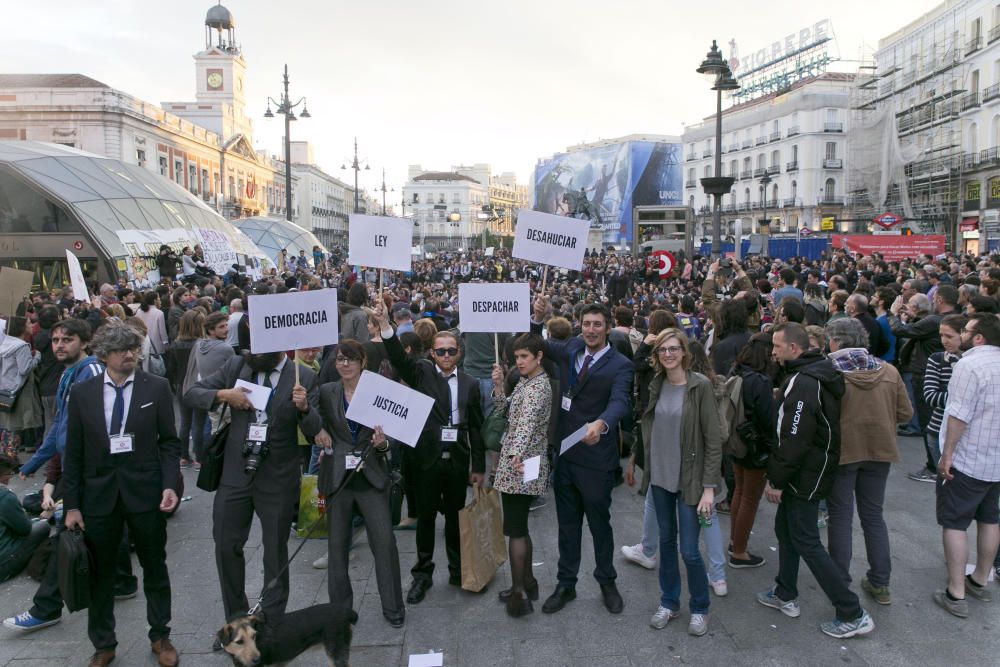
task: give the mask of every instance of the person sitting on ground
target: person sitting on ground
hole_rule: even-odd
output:
[[[17,497],[7,486],[12,475],[17,471],[19,464],[15,458],[7,456],[0,456],[0,583],[16,576],[25,568],[35,551],[49,536],[49,524],[44,521],[33,522],[28,518]]]

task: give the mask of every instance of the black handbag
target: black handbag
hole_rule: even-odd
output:
[[[85,609],[89,606],[92,569],[90,552],[86,545],[83,531],[76,529],[62,531],[59,538],[58,553],[58,580],[60,593],[67,608],[72,612]]]
[[[231,426],[231,422],[226,422],[213,436],[211,442],[205,451],[201,461],[201,466],[196,483],[197,487],[208,492],[213,492],[217,490],[220,484],[223,468],[226,443]],[[220,417],[220,421],[224,419],[228,404],[223,407]]]
[[[398,471],[393,470],[390,474],[390,483],[389,494],[391,517],[392,526],[397,526],[401,520],[403,499],[405,494],[402,476]]]

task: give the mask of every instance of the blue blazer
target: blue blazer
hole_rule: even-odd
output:
[[[547,340],[545,351],[551,360],[559,366],[560,396],[552,398],[558,407],[557,454],[563,439],[587,423],[601,418],[610,428],[594,446],[578,442],[560,458],[583,467],[610,472],[618,467],[619,422],[631,412],[631,401],[634,372],[632,362],[612,347],[593,363],[586,374],[578,381],[574,364],[579,354],[585,351],[585,343],[582,338],[576,337],[566,341]],[[573,395],[571,408],[568,412],[561,409],[562,396],[572,391]]]

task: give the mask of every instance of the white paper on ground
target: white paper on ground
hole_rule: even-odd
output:
[[[576,444],[581,441],[586,434],[587,428],[587,424],[584,424],[581,428],[576,431],[565,438],[563,440],[561,444],[560,455],[564,454],[569,449]]]
[[[524,482],[527,483],[532,481],[538,479],[540,471],[540,464],[541,456],[535,456],[523,461],[524,475]]]
[[[408,667],[443,667],[443,653],[438,653],[432,652],[425,654],[413,654],[409,655]]]
[[[247,398],[255,409],[263,411],[267,409],[268,402],[272,389],[264,386],[248,382],[238,378],[234,388],[246,388],[248,391]]]

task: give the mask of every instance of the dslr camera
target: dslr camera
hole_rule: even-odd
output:
[[[252,475],[256,473],[261,462],[266,458],[269,453],[269,448],[266,442],[252,441],[248,440],[244,444],[242,452],[243,457],[246,459],[244,469],[245,473]]]

